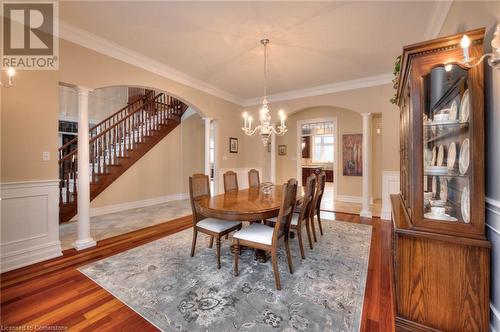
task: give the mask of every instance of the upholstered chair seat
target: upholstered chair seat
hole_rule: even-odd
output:
[[[243,240],[270,245],[272,244],[272,240],[274,229],[274,227],[267,226],[262,224],[254,223],[238,231],[233,234],[233,238],[237,238],[238,239]]]
[[[210,231],[220,233],[235,227],[236,226],[241,225],[241,222],[235,221],[228,221],[212,218],[207,218],[200,221],[196,224],[198,228],[202,228]]]

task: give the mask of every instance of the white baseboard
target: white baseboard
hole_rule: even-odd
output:
[[[35,246],[14,252],[10,252],[2,255],[1,270],[2,273],[19,268],[30,265],[53,258],[61,256],[62,254],[60,240],[49,243],[47,243],[37,246]]]
[[[337,201],[351,203],[357,203],[362,204],[362,196],[358,196],[340,195],[341,194],[337,195]],[[370,204],[374,204],[373,203],[374,200],[372,196],[370,199]]]
[[[391,194],[395,194],[400,192],[400,175],[399,171],[382,171],[382,198],[381,219],[386,220],[391,220],[392,210],[391,208],[390,197]]]
[[[15,269],[62,255],[59,239],[59,194],[58,190],[59,180],[45,180],[41,181],[11,182],[1,184],[1,240],[0,271],[3,272]]]
[[[93,217],[132,209],[146,207],[164,203],[178,200],[189,199],[189,193],[180,193],[178,194],[174,194],[162,196],[141,200],[110,205],[90,209],[90,216]],[[77,215],[76,215],[70,220],[77,220]]]

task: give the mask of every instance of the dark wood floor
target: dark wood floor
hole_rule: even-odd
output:
[[[76,270],[80,266],[90,263],[174,233],[190,227],[192,217],[186,217],[97,242],[97,247],[78,252],[73,249],[65,250],[63,256],[24,268],[1,274],[1,326],[43,326],[54,325],[66,327],[71,330],[94,331],[156,331],[156,328],[92,281]],[[361,331],[394,331],[392,295],[390,249],[391,223],[377,219],[365,219],[358,216],[337,213],[336,219],[350,222],[372,224],[373,231]]]

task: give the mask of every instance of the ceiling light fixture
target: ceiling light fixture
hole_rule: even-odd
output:
[[[260,41],[264,48],[264,98],[262,102],[262,107],[259,116],[260,124],[253,129],[252,128],[252,122],[253,118],[246,112],[243,113],[244,121],[244,126],[242,129],[246,135],[250,136],[254,135],[259,130],[264,146],[267,146],[270,137],[273,133],[278,136],[283,136],[287,131],[285,123],[286,116],[283,110],[279,110],[280,124],[276,129],[272,123],[271,125],[271,120],[270,111],[268,107],[267,92],[267,46],[269,43],[269,39],[263,39]]]
[[[463,63],[466,67],[472,68],[478,65],[486,58],[488,58],[488,64],[493,68],[500,69],[500,24],[498,24],[494,33],[493,38],[491,42],[492,49],[492,53],[487,53],[482,56],[477,62],[473,62],[474,59],[471,59],[469,53],[469,49],[471,42],[468,36],[464,35],[461,40],[460,45],[462,47],[464,56]]]

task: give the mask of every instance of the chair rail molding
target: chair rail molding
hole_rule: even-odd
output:
[[[16,182],[1,183],[1,238],[0,242],[1,252],[0,272],[4,272],[63,255],[59,239],[59,201],[58,192],[59,180],[51,180]]]
[[[396,194],[400,192],[400,171],[382,171],[382,202],[381,215],[381,219],[386,220],[391,220],[391,207],[390,194]]]

